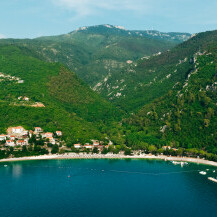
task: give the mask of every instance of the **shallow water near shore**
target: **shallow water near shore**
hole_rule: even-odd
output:
[[[216,178],[217,176],[217,168],[210,166],[193,164],[189,164],[184,167],[160,160],[114,159],[111,160],[107,159],[74,159],[72,160],[46,160],[15,162],[0,163],[0,204],[1,216],[29,216],[33,217],[46,216],[89,216],[93,217],[110,216],[183,216],[217,216],[216,206],[217,204],[217,184],[206,179],[210,176]],[[206,176],[200,175],[198,171],[209,169]],[[212,172],[216,169],[216,173]]]

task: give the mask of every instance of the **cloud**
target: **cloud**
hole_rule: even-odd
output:
[[[128,21],[129,23],[136,19],[138,23],[151,23],[151,25],[163,26],[165,22],[169,25],[173,24],[180,25],[195,25],[192,23],[197,23],[201,25],[215,25],[217,16],[216,15],[216,10],[217,4],[216,0],[210,0],[208,5],[206,1],[198,0],[46,0],[50,2],[56,7],[63,10],[66,17],[68,17],[68,21],[76,23],[76,24],[84,20],[91,19],[95,21],[97,19],[106,20],[111,19],[114,23],[114,19],[118,19],[118,23]],[[166,28],[171,29],[167,25]]]
[[[0,33],[0,39],[6,38],[6,36]]]
[[[109,0],[111,1],[103,0],[52,0],[52,2],[61,7],[75,12],[77,16],[84,17],[90,15],[96,14],[97,13],[101,10],[120,11],[129,11],[136,12],[140,13],[149,10],[148,5],[143,4],[148,0]]]

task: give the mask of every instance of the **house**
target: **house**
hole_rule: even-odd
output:
[[[39,127],[35,127],[34,130],[35,128],[34,132],[37,134],[43,132],[43,129]]]
[[[15,142],[12,140],[6,140],[6,146],[10,146],[13,147],[15,146]]]
[[[162,149],[166,150],[170,150],[172,148],[169,146],[163,146]]]
[[[93,147],[93,145],[91,145],[88,143],[86,143],[83,147],[87,149],[92,149]]]
[[[21,139],[28,140],[28,135],[23,135],[21,138]]]
[[[27,136],[29,132],[28,130],[24,130],[22,134],[22,135],[26,135]]]
[[[16,134],[20,134],[24,132],[26,130],[21,126],[17,126],[19,127],[12,127],[11,129],[12,135],[13,133]]]
[[[15,140],[16,137],[13,135],[11,135],[9,136],[10,140]]]
[[[74,144],[74,148],[81,148],[81,144]]]
[[[90,140],[93,142],[93,146],[99,146],[99,141],[97,140]]]
[[[49,138],[53,137],[53,133],[49,132],[45,133],[44,136],[45,138]]]
[[[25,96],[24,95],[23,100],[28,101],[29,101],[29,98]]]
[[[131,60],[127,60],[126,63],[128,64],[132,64],[134,62]]]
[[[62,136],[62,132],[60,131],[56,131],[56,135],[58,136]]]
[[[54,146],[55,144],[56,143],[54,138],[53,137],[49,137],[46,139],[49,139],[49,143],[53,144]]]
[[[33,131],[31,129],[29,132],[29,137],[31,138],[33,134]]]
[[[26,141],[22,140],[17,140],[16,144],[21,146],[26,145],[27,145]]]
[[[2,134],[1,136],[0,134],[0,141],[2,141],[6,140],[7,136]]]
[[[109,141],[108,145],[113,145],[113,142],[111,141]]]
[[[104,147],[103,145],[98,145],[97,147],[99,151],[102,151]]]

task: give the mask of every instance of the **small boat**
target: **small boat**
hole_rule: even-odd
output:
[[[203,171],[198,172],[202,175],[206,175],[207,173],[204,171]]]
[[[176,161],[172,161],[173,164],[178,165],[176,164],[181,164],[181,162]]]
[[[172,161],[172,163],[176,165],[179,164],[182,166],[185,165],[189,164],[186,162]]]
[[[9,165],[4,165],[4,167],[7,167]]]
[[[217,179],[216,179],[212,177],[208,177],[208,179],[212,181],[217,183]]]
[[[214,173],[217,171],[213,170],[213,174]]]

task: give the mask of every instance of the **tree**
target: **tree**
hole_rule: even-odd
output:
[[[120,149],[117,149],[117,148],[113,150],[113,154],[118,154],[120,151]]]
[[[54,154],[58,153],[59,152],[59,148],[58,145],[54,145],[52,148],[51,153]]]
[[[10,153],[12,153],[14,150],[14,148],[12,147],[8,148],[10,149]]]
[[[59,154],[64,154],[65,152],[64,148],[63,150],[62,148],[59,152]]]
[[[31,144],[35,144],[36,140],[36,136],[35,135],[31,135],[33,136],[29,139],[29,143]]]
[[[26,145],[22,146],[22,152],[27,153],[28,151]]]
[[[50,143],[47,143],[48,148],[49,147],[53,147],[53,144],[49,142]]]
[[[183,149],[179,148],[176,153],[178,156],[182,156],[183,154]]]
[[[204,119],[204,125],[205,127],[209,127],[210,121],[209,119]]]
[[[152,153],[156,152],[157,148],[153,145],[151,145],[148,147],[148,151],[151,153]]]
[[[104,147],[101,153],[102,154],[107,154],[108,153],[108,149]]]
[[[206,118],[209,119],[214,116],[214,109],[209,107],[207,110]]]
[[[114,145],[110,145],[108,148],[108,152],[113,152],[114,148]]]
[[[40,140],[36,140],[35,143],[37,145],[44,146],[44,142],[41,138]]]
[[[43,155],[45,154],[49,154],[49,151],[47,150],[48,149],[42,148],[40,153]]]
[[[96,147],[94,147],[92,153],[94,153],[98,154],[99,152],[98,148]]]
[[[132,153],[131,149],[127,148],[126,147],[124,154],[125,155],[132,155]]]
[[[191,92],[189,92],[188,98],[188,102],[189,104],[195,102],[195,97],[193,93]]]
[[[180,124],[175,124],[174,127],[174,131],[177,132],[181,131],[181,129]]]
[[[164,152],[165,151],[161,148],[157,150],[157,153],[160,154]]]

